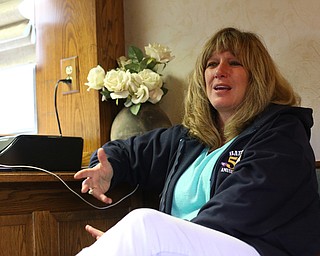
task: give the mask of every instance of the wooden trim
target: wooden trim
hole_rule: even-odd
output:
[[[25,171],[1,171],[0,174],[0,182],[12,183],[23,182],[56,182],[60,181],[57,178],[52,175],[43,172],[33,171],[35,172]],[[55,174],[65,181],[70,182],[74,182],[76,181],[80,183],[82,181],[76,180],[73,177],[76,172],[77,171],[73,172],[54,172]]]
[[[316,161],[316,168],[320,168],[320,161]]]

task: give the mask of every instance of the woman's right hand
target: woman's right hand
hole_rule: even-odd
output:
[[[82,183],[82,187],[81,192],[86,193],[88,192],[99,200],[105,203],[110,204],[112,203],[112,199],[107,197],[105,194],[110,188],[111,180],[113,176],[113,169],[110,163],[107,158],[107,156],[103,149],[104,148],[99,148],[97,152],[99,163],[95,167],[81,170],[77,172],[74,176],[75,179],[79,179],[86,178]]]

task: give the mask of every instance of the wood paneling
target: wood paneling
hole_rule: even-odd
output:
[[[124,38],[123,5],[122,0],[42,0],[36,2],[37,59],[36,79],[37,83],[38,134],[59,134],[54,108],[54,88],[57,81],[64,78],[60,74],[60,59],[78,56],[79,64],[79,75],[80,89],[79,93],[63,95],[61,86],[68,86],[60,82],[58,92],[58,108],[63,136],[81,136],[84,140],[83,166],[88,164],[90,154],[108,140],[112,121],[118,110],[112,102],[101,102],[101,97],[97,91],[88,92],[85,83],[89,70],[98,64],[102,65],[106,70],[116,66],[116,58],[124,54]]]
[[[34,242],[32,227],[32,214],[19,214],[21,215],[0,216],[0,232],[1,236],[0,243],[1,255],[19,256],[27,256],[34,255],[34,250],[33,246]]]
[[[88,205],[73,193],[66,188],[59,180],[52,176],[36,172],[13,172],[0,172],[0,185],[0,232],[1,236],[0,243],[0,255],[21,256],[58,256],[67,256],[74,255],[84,247],[91,245],[95,240],[84,230],[85,224],[90,224],[102,230],[106,230],[112,226],[131,210],[137,207],[141,207],[141,193],[139,192],[121,202],[121,203],[111,208],[103,210],[98,210]],[[84,199],[97,206],[105,206],[105,205],[89,195],[80,193],[81,181],[75,181],[73,178],[73,173],[57,173],[60,177],[64,179],[70,188],[82,195]],[[122,186],[107,194],[116,202],[134,189],[124,186]],[[10,179],[6,179],[8,175]]]

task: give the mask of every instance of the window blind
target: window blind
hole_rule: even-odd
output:
[[[13,66],[21,64],[34,63],[36,59],[35,48],[35,37],[34,14],[34,0],[0,0],[0,68]]]

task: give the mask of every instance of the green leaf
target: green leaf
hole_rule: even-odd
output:
[[[138,73],[140,70],[140,64],[138,63],[131,63],[126,65],[125,64],[125,68],[131,72],[129,73]]]
[[[146,58],[145,58],[141,61],[140,66],[140,70],[147,69],[153,70],[154,72],[154,67],[155,67],[157,63],[155,59],[153,58],[148,57]]]
[[[150,58],[148,62],[147,63],[147,68],[156,71],[154,69],[157,64],[157,62],[154,58]]]
[[[140,68],[139,66],[140,70],[141,71],[147,68],[147,65],[148,59],[143,59],[140,63]]]
[[[144,56],[144,55],[141,49],[137,47],[133,46],[130,46],[128,50],[128,57],[134,61],[135,60],[139,61],[138,62],[142,61],[142,60]]]
[[[105,89],[106,90],[101,90],[100,93],[101,94],[107,99],[110,99],[111,98],[110,93],[109,91]]]
[[[131,106],[130,109],[130,110],[133,115],[137,115],[140,109],[141,105],[142,104],[136,104],[135,106],[135,104]]]

